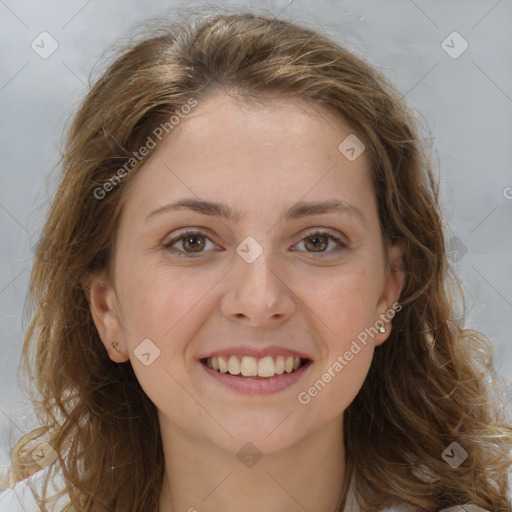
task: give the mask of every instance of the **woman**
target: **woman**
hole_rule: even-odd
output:
[[[481,333],[462,329],[455,318],[436,181],[413,118],[392,86],[378,72],[335,43],[310,30],[284,21],[246,14],[212,16],[173,25],[131,46],[112,63],[84,100],[70,128],[62,164],[64,170],[38,246],[32,277],[33,319],[25,340],[24,357],[41,397],[37,405],[45,423],[14,446],[11,483],[22,482],[2,496],[11,511],[28,486],[55,475],[58,505],[48,505],[50,510],[109,511],[307,511],[456,510],[510,511],[507,483],[512,430],[491,397],[486,376],[495,376],[488,341]]]

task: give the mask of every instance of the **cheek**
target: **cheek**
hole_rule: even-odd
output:
[[[204,297],[215,281],[212,276],[202,275],[199,271],[194,278],[193,271],[181,272],[162,266],[157,266],[151,269],[147,267],[138,269],[133,268],[125,276],[120,293],[123,305],[123,311],[127,329],[133,341],[141,337],[151,337],[160,342],[170,337],[171,333],[193,310]]]
[[[315,291],[309,296],[308,305],[325,324],[324,329],[330,332],[332,338],[342,344],[346,341],[374,323],[376,319],[375,314],[380,290],[378,286],[382,277],[368,268],[363,261],[356,264],[344,266],[321,281],[313,279],[305,285]]]
[[[322,408],[327,418],[335,417],[344,411],[351,403],[359,391],[368,373],[372,358],[373,350],[370,346],[361,346],[359,351],[355,354],[351,352],[350,360],[346,357],[347,352],[336,353],[328,365],[323,372],[312,384],[300,398],[304,401],[310,399],[311,401],[318,400],[318,407]]]
[[[133,368],[141,385],[152,398],[157,398],[163,388],[168,392],[172,389],[179,395],[180,388],[173,389],[176,383],[172,376],[182,383],[188,378],[187,374],[190,364],[194,364],[194,346],[190,341],[194,339],[204,323],[211,316],[214,305],[211,298],[211,292],[222,277],[222,273],[207,271],[201,272],[199,268],[176,271],[168,266],[158,265],[150,269],[147,265],[137,271],[132,267],[129,274],[125,275],[122,291],[126,338]],[[149,350],[144,350],[144,354],[150,351],[150,356],[140,357],[143,340],[151,340],[145,342]],[[154,361],[146,367],[147,359]]]
[[[183,391],[178,382],[185,382],[186,376],[183,361],[188,341],[193,335],[191,329],[196,328],[196,323],[190,322],[201,308],[201,299],[212,285],[199,278],[195,279],[161,266],[136,268],[132,266],[124,275],[124,280],[120,294],[122,299],[126,338],[130,355],[131,363],[139,383],[155,405],[165,408],[168,404],[170,395],[177,404],[183,399]]]
[[[318,371],[315,376],[317,384],[310,390],[313,395],[321,390],[324,395],[322,402],[334,414],[349,405],[363,384],[370,366],[374,350],[372,334],[375,335],[375,331],[371,329],[377,320],[376,307],[379,296],[378,282],[381,277],[371,270],[362,262],[345,267],[325,281],[320,287],[317,282],[317,292],[312,295],[308,305],[315,314],[316,329],[322,334],[326,356],[321,359]]]

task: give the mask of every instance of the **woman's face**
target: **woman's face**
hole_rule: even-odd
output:
[[[93,317],[111,358],[119,362],[129,358],[141,386],[158,409],[163,430],[184,432],[235,452],[248,440],[267,454],[290,446],[338,420],[364,383],[375,347],[389,336],[394,303],[398,300],[403,284],[403,273],[397,269],[401,254],[397,247],[390,247],[386,261],[368,160],[349,128],[324,108],[292,100],[268,100],[263,107],[243,108],[225,93],[218,92],[201,100],[158,146],[129,185],[116,239],[112,284],[99,274],[91,287]],[[303,366],[289,373],[297,357]],[[186,200],[190,206],[168,206]],[[338,202],[338,207],[329,209],[327,203]],[[386,333],[377,332],[384,322]],[[111,350],[115,341],[119,352]]]

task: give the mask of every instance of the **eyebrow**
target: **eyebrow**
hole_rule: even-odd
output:
[[[146,218],[146,221],[155,215],[161,213],[186,208],[202,214],[225,219],[232,222],[237,223],[243,216],[240,210],[233,210],[226,204],[193,198],[182,198],[166,205],[157,208],[151,211]],[[339,199],[332,199],[332,200],[317,202],[310,202],[300,201],[294,204],[283,213],[286,220],[293,220],[312,215],[334,213],[343,213],[360,220],[364,225],[365,219],[362,213],[357,207]]]

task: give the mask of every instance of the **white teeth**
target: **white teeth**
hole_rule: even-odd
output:
[[[220,356],[206,359],[205,363],[207,367],[223,373],[228,373],[232,375],[241,375],[247,377],[264,377],[268,378],[285,373],[290,373],[300,367],[301,359],[293,356],[287,357],[280,355],[275,358],[268,356],[259,359],[249,356],[243,356],[241,360],[235,355],[227,357]]]
[[[275,372],[275,367],[273,358],[270,356],[266,356],[268,357],[261,358],[258,363],[258,376],[263,377],[270,377],[274,376]]]
[[[285,358],[282,356],[277,356],[275,363],[275,370],[276,374],[281,374],[284,372],[285,368]]]
[[[220,372],[223,373],[227,373],[228,371],[228,366],[226,361],[225,358],[221,357],[218,357],[219,367]]]
[[[241,374],[244,376],[258,376],[258,364],[256,359],[252,357],[244,356],[241,363]]]
[[[233,375],[237,375],[240,374],[240,363],[239,359],[235,356],[230,356],[228,363],[228,369],[229,373]]]

